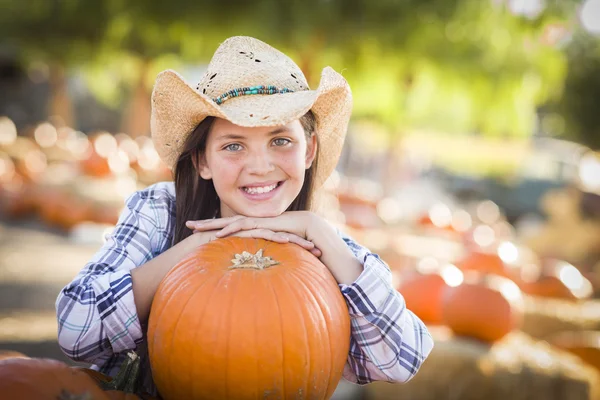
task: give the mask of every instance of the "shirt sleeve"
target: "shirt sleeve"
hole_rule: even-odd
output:
[[[356,281],[349,285],[339,284],[348,306],[351,319],[351,336],[349,356],[343,375],[345,379],[358,384],[365,384],[375,381],[406,382],[414,376],[433,348],[433,340],[425,325],[416,315],[406,308],[404,298],[392,285],[390,269],[380,258],[345,235],[340,234],[355,256],[363,265],[363,271]]]
[[[56,308],[58,324],[58,342],[63,352],[72,360],[93,363],[115,353],[130,349],[135,349],[142,339],[142,331],[133,296],[131,270],[150,260],[158,247],[156,243],[159,237],[156,233],[156,219],[152,217],[155,212],[143,192],[136,192],[126,200],[126,204],[112,233],[105,237],[106,241],[101,248],[84,267],[74,280],[60,292],[56,301]]]

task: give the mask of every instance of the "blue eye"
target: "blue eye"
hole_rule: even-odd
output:
[[[276,145],[274,146],[282,147],[292,142],[288,139],[284,138],[277,138],[273,140],[273,143]]]
[[[234,143],[229,145],[224,148],[225,150],[235,152],[241,150],[242,145]]]

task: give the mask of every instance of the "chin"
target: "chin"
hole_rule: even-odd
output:
[[[276,217],[282,214],[284,212],[263,211],[265,212],[257,211],[247,213],[242,215],[246,215],[248,217],[265,218]]]
[[[281,210],[275,210],[271,207],[266,207],[263,209],[258,208],[242,210],[239,214],[243,215],[247,217],[252,217],[263,218],[276,217],[282,214],[288,208],[286,207]]]

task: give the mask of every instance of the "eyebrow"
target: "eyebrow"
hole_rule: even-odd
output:
[[[234,133],[229,133],[231,134],[225,134],[221,136],[218,137],[217,140],[238,140],[246,138],[245,136],[233,134]],[[283,133],[290,132],[290,129],[284,126],[285,127],[279,127],[268,133],[269,136],[272,136]]]

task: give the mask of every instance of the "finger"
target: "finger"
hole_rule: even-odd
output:
[[[191,229],[207,230],[220,229],[237,220],[247,218],[238,214],[237,216],[223,218],[219,218],[203,220],[192,220],[186,221],[186,226]]]
[[[223,227],[220,232],[216,233],[218,237],[222,237],[227,236],[236,232],[244,230],[269,229],[268,227],[263,225],[264,224],[259,224],[258,220],[254,218],[244,218],[232,222],[226,226]]]
[[[259,239],[263,239],[268,240],[279,243],[289,243],[289,238],[285,235],[278,233],[265,229],[256,229],[254,230],[245,230],[233,233],[231,236],[245,237],[249,237]]]
[[[203,236],[204,238],[204,242],[207,243],[215,240],[219,238],[216,237],[216,230],[212,231],[199,231],[195,230],[191,233],[194,234],[198,234]]]
[[[316,248],[310,249],[310,251],[311,253],[318,258],[321,257],[322,253],[319,249],[315,247]]]
[[[294,234],[285,232],[287,233],[284,234],[288,237],[290,242],[293,243],[297,244],[304,248],[308,250],[315,248],[315,247],[314,243],[298,236]]]

